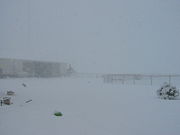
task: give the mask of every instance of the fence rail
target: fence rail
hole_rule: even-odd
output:
[[[126,82],[130,82],[128,81],[132,80],[133,84],[136,84],[137,81],[149,81],[149,84],[152,85],[153,85],[153,82],[157,81],[158,83],[157,79],[158,81],[158,78],[160,83],[160,79],[162,84],[162,81],[167,82],[170,84],[176,80],[176,84],[178,80],[179,83],[180,81],[180,75],[166,75],[158,74],[154,75],[140,74],[107,74],[102,76],[105,83],[117,83],[119,82],[123,84]]]
[[[143,83],[143,82],[149,85],[152,85],[157,83],[159,83],[157,84],[166,82],[170,84],[173,83],[179,83],[180,85],[180,75],[178,74],[109,74],[93,73],[78,73],[75,75],[79,77],[98,78],[102,78],[105,83],[118,83],[123,84],[130,83],[135,85],[136,84],[141,83],[139,82]]]

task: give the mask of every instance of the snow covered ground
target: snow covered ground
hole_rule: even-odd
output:
[[[78,135],[180,135],[180,106],[179,108],[180,100],[162,100],[157,98],[156,91],[161,85],[132,85],[110,84],[103,83],[103,81],[99,78],[60,78],[38,79],[33,78],[29,79],[20,78],[22,79],[0,79],[0,95],[4,96],[7,90],[11,90],[16,92],[12,99],[13,104],[9,106],[6,105],[0,106],[0,134],[3,135]],[[60,111],[64,115],[61,117],[57,117],[52,114],[56,111]],[[21,83],[25,83],[28,87],[23,87]],[[29,100],[32,102],[24,103]]]

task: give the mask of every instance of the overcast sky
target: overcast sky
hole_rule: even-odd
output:
[[[113,73],[180,73],[180,0],[0,0],[0,57],[16,58],[36,60],[42,60],[64,62],[70,63],[77,71],[82,72]]]

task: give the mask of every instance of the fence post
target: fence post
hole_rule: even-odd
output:
[[[152,76],[150,76],[151,82],[151,86],[152,84]]]
[[[171,84],[171,75],[169,75],[169,84]]]
[[[133,77],[133,83],[135,86],[135,77]]]
[[[124,84],[125,78],[125,76],[123,74],[122,84]]]

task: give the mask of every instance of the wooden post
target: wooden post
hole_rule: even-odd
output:
[[[169,84],[171,84],[171,75],[169,75]]]
[[[151,86],[152,84],[152,76],[150,76],[151,82]]]
[[[125,76],[123,74],[122,84],[124,84],[125,78]]]

